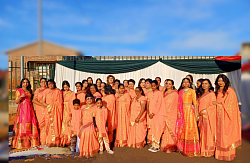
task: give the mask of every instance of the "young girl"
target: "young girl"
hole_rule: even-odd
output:
[[[99,151],[100,149],[100,154],[103,154],[103,141],[105,146],[107,153],[111,154],[115,153],[110,149],[108,136],[106,128],[107,128],[107,108],[103,106],[101,98],[97,98],[96,101],[96,103],[97,107],[95,121],[96,119],[97,130],[98,134],[97,135],[100,146]]]

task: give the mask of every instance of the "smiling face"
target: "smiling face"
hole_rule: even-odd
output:
[[[113,84],[114,80],[113,77],[109,77],[109,80],[108,80],[110,84]]]
[[[105,85],[104,83],[101,83],[101,89],[104,89]]]
[[[197,82],[196,85],[197,83],[197,88],[199,88],[201,84],[200,80],[199,82],[198,80]]]
[[[40,86],[43,88],[47,87],[47,84],[45,79],[42,79],[40,82]]]
[[[123,83],[125,87],[128,87],[128,81],[124,81]]]
[[[185,79],[183,82],[183,86],[185,89],[190,87],[190,85],[189,80]]]
[[[204,82],[203,80],[202,87],[204,90],[209,90],[210,86],[209,82],[206,80]]]
[[[153,84],[152,82],[151,87],[153,91],[157,90],[157,86],[154,82]]]
[[[93,102],[93,98],[91,97],[87,97],[86,100],[86,104],[92,104]]]
[[[146,84],[145,85],[146,89],[150,89],[151,87],[150,81],[149,83],[148,81],[144,83]]]
[[[225,85],[225,83],[222,78],[219,78],[218,80],[218,84],[220,87],[224,87]]]
[[[86,80],[83,84],[83,87],[86,88],[88,87],[88,82]]]
[[[120,94],[123,94],[125,91],[125,89],[123,85],[121,85],[118,90]]]
[[[128,84],[129,89],[134,89],[134,83],[133,82],[129,82],[129,86]]]
[[[75,110],[77,110],[81,107],[80,106],[79,104],[75,104],[73,105]]]
[[[101,81],[99,79],[96,83],[97,86],[100,87],[101,87]]]
[[[82,88],[80,84],[76,84],[76,89],[77,91],[81,91]]]
[[[92,94],[96,93],[96,91],[95,86],[91,85],[93,86],[90,86],[90,91]]]
[[[155,78],[155,79],[158,83],[159,86],[161,82],[159,78]]]
[[[135,90],[136,96],[140,96],[142,92],[142,90],[141,92],[139,88],[136,88]]]
[[[97,107],[101,108],[102,106],[102,101],[100,100],[99,99],[96,103]]]
[[[142,80],[140,84],[141,87],[144,88],[145,88],[145,80]]]
[[[173,85],[171,81],[167,81],[166,84],[167,91],[168,90],[172,90],[173,89]]]
[[[63,88],[65,91],[69,91],[69,87],[70,88],[68,85],[64,85]]]
[[[115,85],[115,89],[118,89],[118,85],[120,84],[117,80],[114,85]]]
[[[88,78],[87,82],[90,84],[93,84],[93,82],[91,78]]]
[[[54,83],[52,82],[48,82],[48,88],[53,89],[54,89]]]
[[[22,84],[22,88],[26,89],[28,86],[29,85],[28,80],[23,80]]]

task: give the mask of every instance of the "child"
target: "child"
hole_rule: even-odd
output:
[[[81,113],[80,104],[80,100],[78,99],[77,99],[73,100],[73,102],[74,110],[73,108],[72,113],[70,116],[70,120],[69,118],[68,125],[70,126],[71,130],[71,151],[74,152],[78,152],[76,145],[77,147],[77,139],[79,142],[79,138],[77,138],[78,133],[80,129]]]
[[[109,141],[106,128],[107,126],[107,108],[104,107],[102,103],[102,99],[101,98],[97,98],[96,101],[97,108],[96,115],[95,119],[96,121],[97,130],[96,130],[98,133],[98,139],[100,146],[100,154],[103,154],[103,142],[104,142],[107,153],[111,154],[115,153],[110,149],[109,142]],[[106,127],[105,125],[106,123]]]

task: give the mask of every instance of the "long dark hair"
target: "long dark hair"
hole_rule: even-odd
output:
[[[173,85],[174,85],[174,81],[171,79],[166,79],[165,82],[168,81],[166,82],[170,81],[172,84]],[[176,90],[175,86],[173,86],[173,90]],[[167,90],[167,88],[166,88],[164,92],[168,91]],[[165,83],[164,82],[164,84],[165,84]]]
[[[81,86],[82,89],[83,85],[81,82],[77,82],[76,81],[75,86],[78,84],[82,85]]]
[[[158,82],[157,80],[153,80],[151,83],[151,84],[155,83],[157,87],[157,91],[158,89],[159,91]]]
[[[102,80],[99,78],[97,79],[96,80],[96,85],[98,80],[101,81],[102,84]]]
[[[142,87],[140,85],[144,79],[145,83],[146,82],[145,78],[142,78],[139,80],[138,87]]]
[[[91,84],[89,88],[92,86],[94,86],[97,93],[98,92],[99,92],[96,84]]]
[[[54,88],[57,88],[55,81],[53,79],[49,79],[48,82],[48,83],[51,82],[54,84]]]
[[[222,78],[225,84],[224,88],[223,89],[223,93],[222,91],[224,97],[225,95],[226,91],[227,92],[229,85],[230,87],[230,82],[227,76],[223,74],[219,74],[216,79],[215,84],[215,93],[217,97],[218,93],[218,90],[219,92],[220,86],[219,87],[218,83],[219,78]]]
[[[190,75],[186,75],[189,76],[191,79],[190,83],[192,86],[193,82],[193,76],[189,74]]]
[[[31,96],[32,95],[32,91],[30,82],[27,78],[23,78],[20,83],[20,85],[16,88],[22,88],[22,84],[24,80],[27,80],[28,81],[28,85],[26,89],[30,92]]]
[[[64,85],[68,85],[66,86],[70,87],[70,85],[68,81],[64,80],[62,83],[62,91],[65,91],[63,87]]]
[[[202,83],[202,82],[205,80],[201,78],[201,79],[196,80],[199,81],[201,84],[199,88],[197,86],[196,90],[196,94],[198,98],[199,97],[203,94]],[[208,82],[210,82],[209,80]],[[211,84],[210,85],[211,87]]]
[[[204,81],[208,81],[208,82],[210,86],[209,91],[208,89],[209,92],[214,91],[214,87],[212,85],[211,81],[208,79],[203,79],[203,81],[198,89],[200,93],[200,94],[197,95],[198,98],[202,96],[203,95],[205,90],[202,88],[202,85]]]
[[[180,86],[178,90],[179,92],[182,88],[183,90],[183,85],[182,87],[184,80],[188,80],[190,84],[189,88],[192,88],[190,79],[188,78],[183,78]]]
[[[118,87],[118,89],[122,86],[125,88],[124,84],[119,84]]]
[[[138,86],[138,87],[135,88],[137,89],[138,88],[141,92],[141,95],[144,96],[145,96],[144,92],[142,88],[143,87]]]
[[[106,85],[104,88],[105,95],[106,93],[107,95],[110,94],[115,94],[115,90],[113,89],[112,89],[111,85]]]

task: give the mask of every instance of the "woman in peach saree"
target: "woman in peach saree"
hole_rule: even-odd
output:
[[[60,139],[62,126],[63,114],[63,99],[61,90],[56,87],[56,84],[54,80],[53,79],[49,79],[51,80],[48,80],[48,88],[50,89],[46,89],[43,93],[43,103],[47,108],[46,107],[47,112],[46,114],[47,120],[45,124],[46,130],[45,128],[46,134],[46,145],[49,147],[59,147],[60,145]]]
[[[98,89],[96,84],[92,84],[91,86],[90,84],[90,93],[94,96],[94,100],[98,98],[102,98],[102,96],[98,90]]]
[[[142,88],[145,95],[146,95],[146,91],[145,82],[145,78],[142,78],[139,80],[138,87],[141,87]]]
[[[45,124],[47,117],[45,116],[47,111],[45,106],[44,106],[42,102],[43,96],[43,91],[47,89],[47,82],[46,78],[41,78],[40,81],[40,85],[41,87],[37,89],[36,90],[34,93],[33,104],[35,104],[34,106],[36,113],[36,115],[38,123],[38,128],[40,135],[40,142],[41,146],[45,146],[46,142],[45,125]]]
[[[131,79],[127,82],[129,83],[128,88],[129,88],[128,92],[130,95],[132,100],[136,97],[135,88],[134,90],[135,81],[132,79]]]
[[[199,112],[199,122],[200,140],[200,144],[201,152],[200,156],[209,157],[214,155],[215,150],[215,146],[216,122],[216,105],[213,104],[213,101],[216,101],[216,97],[214,92],[213,91],[214,89],[209,79],[204,79],[199,89],[201,97],[200,96],[198,100]]]
[[[75,86],[77,91],[75,94],[75,98],[79,99],[81,103],[80,102],[80,106],[85,105],[86,102],[85,101],[86,91],[82,90],[83,85],[82,84],[81,82],[77,82],[76,84],[75,82]]]
[[[25,78],[21,80],[21,83],[19,87],[16,91],[15,93],[16,97],[15,99],[15,103],[18,104],[17,113],[13,130],[13,139],[11,147],[14,148],[19,149],[23,149],[38,146],[39,144],[39,135],[37,126],[37,122],[33,108],[31,99],[32,93],[31,86],[29,80]]]
[[[217,100],[213,103],[217,104],[217,114],[216,135],[216,139],[217,137],[216,143],[215,158],[219,160],[231,161],[232,160],[236,157],[235,152],[236,154],[236,147],[240,146],[241,144],[241,117],[239,109],[238,102],[236,94],[234,90],[230,85],[230,81],[229,80],[225,75],[221,74],[217,77],[217,78],[215,82],[216,88],[215,95],[216,93]]]
[[[128,147],[137,148],[143,148],[145,145],[146,144],[145,139],[147,131],[146,122],[146,111],[145,109],[147,100],[144,93],[142,88],[141,87],[137,87],[135,90],[136,96],[132,101],[131,105],[130,114],[130,120],[128,136]]]
[[[115,127],[115,114],[116,106],[115,108],[116,104],[115,104],[116,102],[115,93],[111,86],[109,85],[108,85],[104,87],[105,93],[106,95],[102,98],[103,102],[103,107],[104,105],[107,109],[108,113],[107,119],[108,125],[108,132],[109,142],[112,143],[113,141],[113,134]]]
[[[83,105],[81,108],[81,117],[82,117],[81,121],[81,125],[80,130],[78,134],[79,139],[80,137],[79,148],[80,152],[80,156],[84,156],[87,158],[91,157],[96,153],[98,153],[99,149],[99,144],[93,121],[93,117],[95,117],[97,107],[94,102],[94,98],[92,94],[86,94],[85,101],[86,99],[86,105]]]
[[[115,80],[115,77],[112,75],[108,75],[107,78],[107,85],[111,85],[112,89],[115,89],[115,84],[114,86],[115,82],[114,84]]]
[[[165,106],[167,110],[166,119],[165,121],[163,133],[161,145],[161,151],[169,153],[173,151],[176,151],[177,147],[176,148],[177,142],[177,136],[175,132],[176,123],[177,119],[178,101],[178,92],[175,88],[174,85],[174,81],[170,79],[166,79],[168,80],[165,80],[166,89],[164,90],[163,99]]]
[[[70,85],[68,81],[63,81],[62,86],[64,108],[63,109],[63,119],[62,123],[61,140],[61,147],[63,147],[67,146],[71,144],[71,130],[69,125],[68,124],[70,118],[72,113],[72,110],[74,109],[73,102],[74,98],[75,100],[75,94],[74,92],[70,90]]]
[[[198,156],[200,155],[199,136],[197,124],[198,116],[197,104],[195,90],[192,89],[190,79],[186,78],[184,78],[178,90],[179,91],[178,112],[177,131],[177,148],[179,152],[188,157]],[[194,105],[194,108],[191,106]]]
[[[131,98],[129,94],[130,93],[125,93],[125,88],[123,84],[119,84],[118,88],[119,92],[115,94],[116,100],[116,134],[115,147],[122,147],[127,146],[128,132],[129,118],[129,114]]]

